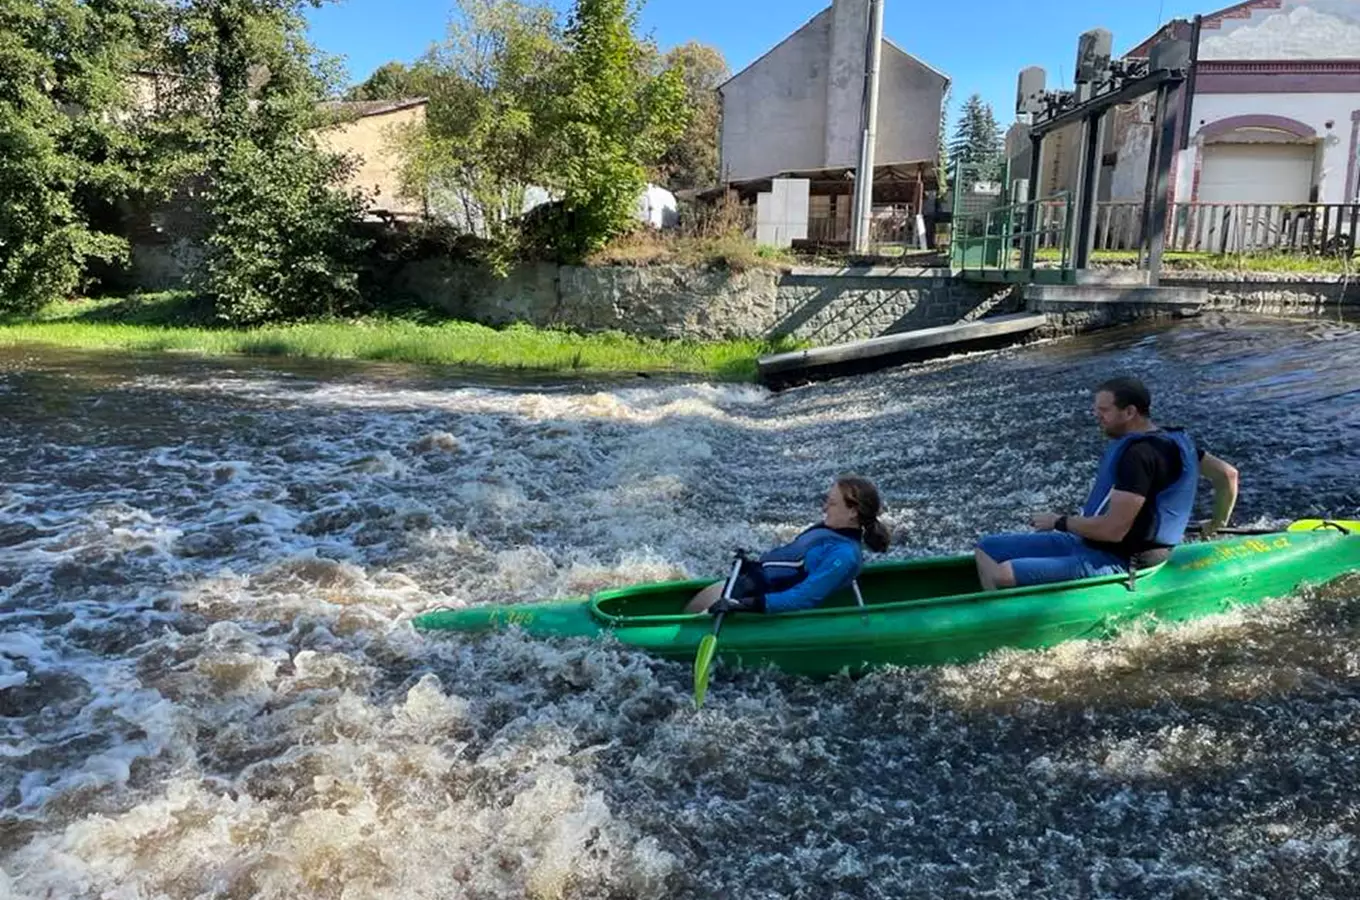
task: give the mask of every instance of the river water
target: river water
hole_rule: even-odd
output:
[[[1077,504],[1102,443],[1087,412],[1093,383],[1129,371],[1151,383],[1157,420],[1187,426],[1244,473],[1238,523],[1272,523],[1311,514],[1360,517],[1360,331],[1350,326],[1206,319],[915,366],[771,395],[758,387],[632,379],[592,383],[473,383],[430,369],[95,355],[20,348],[0,354],[0,898],[786,898],[1357,897],[1360,884],[1360,579],[1173,629],[941,667],[816,682],[776,673],[718,671],[705,710],[692,710],[689,670],[608,644],[418,636],[409,617],[438,605],[530,602],[627,582],[720,572],[732,546],[768,546],[815,520],[826,483],[844,469],[867,474],[883,488],[897,556],[966,551],[978,533],[1023,525],[1028,512]]]

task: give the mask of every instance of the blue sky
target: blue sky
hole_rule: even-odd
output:
[[[953,108],[974,91],[990,102],[1004,128],[1012,119],[1016,74],[1027,64],[1047,67],[1050,87],[1062,80],[1070,84],[1078,34],[1094,26],[1112,30],[1117,54],[1138,43],[1166,19],[1214,12],[1228,2],[1193,3],[1188,0],[1127,0],[1101,8],[1087,0],[885,0],[885,34],[908,51],[953,77]],[[830,0],[650,0],[642,11],[642,27],[664,49],[694,39],[720,48],[734,72],[743,68],[830,4]],[[344,57],[352,80],[359,81],[386,60],[413,61],[443,34],[453,9],[452,0],[341,0],[309,13],[312,40],[324,51]]]

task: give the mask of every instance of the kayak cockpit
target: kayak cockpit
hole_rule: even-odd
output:
[[[983,598],[999,599],[1128,581],[1128,575],[1110,575],[1076,581],[1010,589],[984,594],[972,556],[887,561],[866,566],[857,580],[866,609],[966,602],[971,603]],[[688,581],[651,583],[601,591],[592,596],[589,603],[591,614],[604,624],[614,626],[691,621],[699,614],[684,613],[684,608],[696,592],[712,583],[714,579],[697,579]],[[847,587],[815,609],[779,615],[815,616],[859,612],[859,604],[854,591]],[[1156,574],[1165,563],[1137,572],[1138,582]]]

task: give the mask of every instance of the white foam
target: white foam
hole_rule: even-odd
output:
[[[413,632],[409,617],[431,608],[580,596],[611,585],[720,574],[732,547],[764,548],[815,521],[827,482],[846,469],[877,479],[903,538],[893,556],[967,550],[977,533],[1022,525],[1033,510],[1078,503],[1101,443],[1084,410],[1088,385],[1113,366],[1157,366],[1179,421],[1202,423],[1214,448],[1243,467],[1245,520],[1279,522],[1303,502],[1344,514],[1360,436],[1326,410],[1288,404],[1347,384],[1256,386],[1245,366],[1354,372],[1345,337],[1326,342],[1323,359],[1268,330],[1234,346],[1159,336],[1130,348],[1066,345],[948,361],[774,395],[757,387],[698,384],[503,390],[397,376],[315,378],[204,363],[63,385],[76,411],[94,393],[99,421],[53,411],[26,436],[0,433],[0,461],[8,464],[0,515],[41,535],[0,550],[0,571],[18,576],[0,598],[0,697],[9,713],[0,732],[0,815],[14,840],[0,850],[0,889],[22,897],[349,896],[861,896],[871,884],[885,894],[947,896],[1079,894],[1210,892],[1234,879],[1266,879],[1285,840],[1289,863],[1312,875],[1353,863],[1354,851],[1326,827],[1354,797],[1337,737],[1357,728],[1345,685],[1360,669],[1353,628],[1355,586],[1195,622],[1037,652],[1003,652],[974,663],[819,682],[719,666],[705,710],[692,710],[690,670],[617,643],[531,641],[518,634],[434,638]],[[1318,811],[1221,832],[1239,773],[1278,793],[1289,765],[1308,777]],[[1246,387],[1203,389],[1204,371]],[[1286,479],[1281,462],[1318,467]]]

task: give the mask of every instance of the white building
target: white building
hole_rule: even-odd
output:
[[[1339,203],[1355,201],[1360,189],[1360,0],[1249,0],[1203,16],[1189,114],[1182,126],[1187,129],[1187,149],[1180,152],[1172,176],[1173,201],[1211,203]],[[1151,100],[1117,111],[1106,150],[1102,199],[1141,200],[1145,182],[1150,132]],[[1150,47],[1176,26],[1169,24],[1125,56],[1145,56]]]

